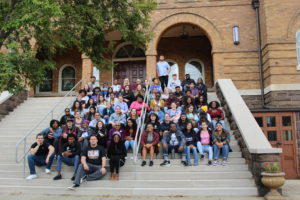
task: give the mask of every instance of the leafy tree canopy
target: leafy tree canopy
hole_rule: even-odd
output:
[[[3,51],[0,54],[0,91],[7,90],[13,93],[19,92],[27,85],[34,87],[41,83],[45,76],[46,70],[54,68],[55,64],[53,60],[54,56],[64,50],[72,48],[76,48],[81,52],[90,57],[94,64],[102,68],[112,66],[109,62],[105,60],[104,55],[112,50],[113,43],[107,44],[104,35],[114,30],[121,32],[122,40],[131,42],[138,47],[143,47],[151,37],[149,30],[149,14],[155,8],[156,4],[155,0],[0,0],[0,47]]]

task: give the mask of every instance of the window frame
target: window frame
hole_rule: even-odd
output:
[[[64,69],[68,67],[72,67],[73,68],[75,73],[74,76],[75,83],[74,86],[76,83],[76,79],[77,71],[75,66],[71,64],[65,64],[60,68],[59,73],[59,80],[58,89],[59,93],[65,93],[69,91],[63,91],[62,88],[62,79],[63,81],[62,73]]]
[[[196,59],[195,58],[188,60],[184,65],[184,74],[186,74],[186,65],[189,64],[191,63],[189,62],[196,62],[200,63],[202,69],[202,73],[200,70],[200,72],[202,75],[203,83],[205,83],[205,66],[203,62],[199,59]],[[195,80],[195,81],[197,84],[197,80],[199,79]]]

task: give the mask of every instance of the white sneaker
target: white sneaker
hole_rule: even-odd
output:
[[[51,172],[51,170],[46,168],[45,167],[45,172],[46,174],[50,174]]]
[[[218,161],[216,160],[213,161],[213,166],[214,166],[218,165]]]
[[[35,174],[33,174],[26,177],[27,180],[36,179],[37,177],[37,175]]]
[[[223,160],[222,163],[223,166],[226,166],[228,162],[225,160]]]

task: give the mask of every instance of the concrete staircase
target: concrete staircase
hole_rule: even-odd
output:
[[[155,196],[155,198],[185,197],[187,199],[195,197],[205,199],[209,196],[213,196],[217,199],[261,199],[256,197],[258,193],[253,179],[244,158],[242,158],[240,150],[234,137],[232,137],[231,147],[234,151],[229,154],[229,164],[226,166],[207,166],[207,158],[201,160],[199,166],[184,167],[178,158],[171,160],[171,166],[167,167],[162,167],[158,165],[163,162],[160,153],[154,161],[154,167],[147,166],[143,167],[140,166],[141,160],[136,165],[131,158],[132,154],[129,154],[125,166],[121,168],[120,175],[120,181],[114,182],[108,180],[109,175],[106,175],[103,180],[85,183],[79,188],[74,191],[67,190],[67,186],[71,185],[72,167],[63,166],[63,179],[58,181],[54,181],[56,163],[54,161],[51,174],[45,174],[43,167],[37,169],[38,179],[28,181],[22,177],[23,163],[15,163],[15,147],[16,141],[24,135],[28,129],[36,124],[39,120],[60,98],[31,98],[3,120],[0,124],[0,195],[5,197],[5,199],[19,199],[15,198],[21,195],[26,196],[30,199],[43,197],[45,199],[55,197],[57,199],[81,198],[88,195],[96,199],[96,197],[106,197],[110,199],[136,198],[141,199]],[[50,119],[40,125],[40,129],[48,126]],[[209,94],[209,100],[217,99],[215,93]],[[57,110],[63,111],[67,103],[59,106]],[[33,143],[35,134],[30,137],[28,144]],[[28,168],[26,163],[26,176],[28,173]]]

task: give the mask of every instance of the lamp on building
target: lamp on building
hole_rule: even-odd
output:
[[[180,38],[182,39],[186,39],[190,36],[189,35],[185,30],[185,26],[183,26],[182,33],[180,34]]]
[[[239,26],[235,25],[234,27],[233,25],[233,42],[235,45],[239,45],[240,44],[239,33]]]

